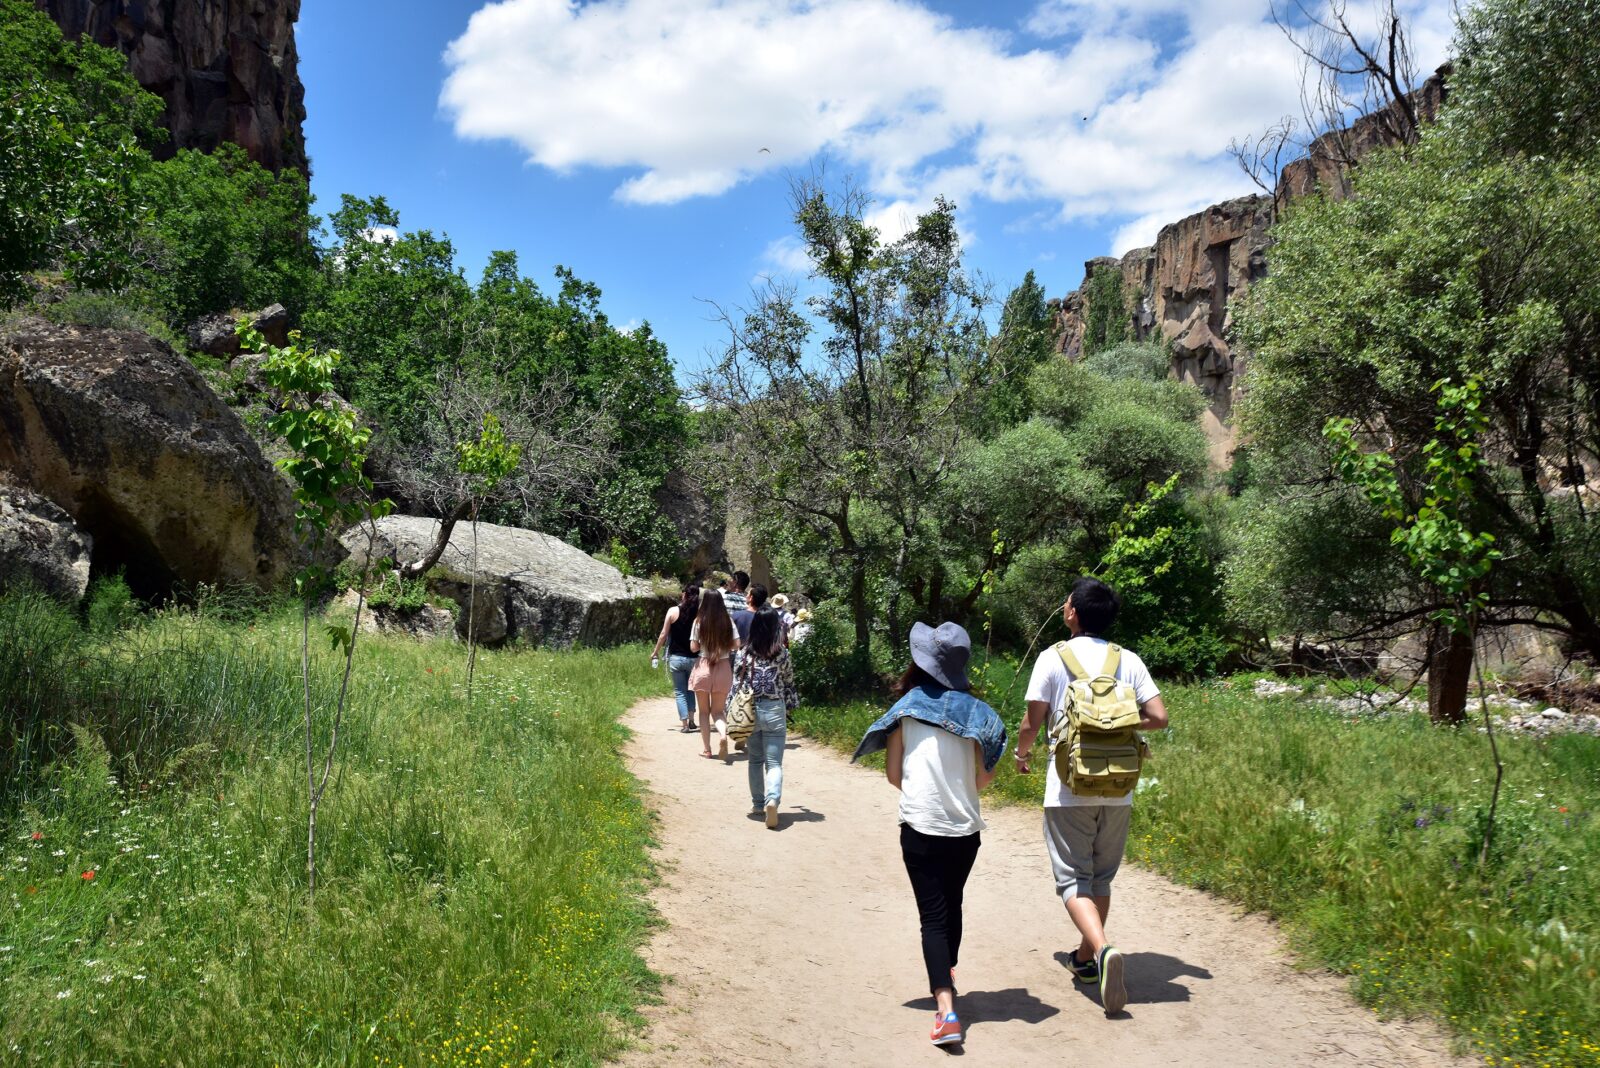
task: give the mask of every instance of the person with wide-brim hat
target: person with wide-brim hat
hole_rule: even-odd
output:
[[[954,971],[961,943],[964,887],[974,865],[984,827],[978,795],[992,780],[1006,744],[1006,730],[997,712],[972,694],[967,669],[971,654],[971,639],[963,628],[949,621],[934,628],[919,622],[912,629],[910,644],[912,662],[896,685],[897,702],[867,732],[852,759],[885,749],[887,780],[900,790],[899,817],[902,856],[919,909],[923,955],[936,1012],[930,1040],[940,1046],[963,1043],[965,1034],[955,1010]]]

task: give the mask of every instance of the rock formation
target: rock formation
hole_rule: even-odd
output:
[[[222,358],[230,358],[241,353],[242,342],[237,332],[237,316],[225,313],[205,315],[187,326],[186,333],[190,347],[194,351]],[[281,347],[287,345],[290,317],[286,307],[276,303],[248,315],[254,329],[260,332],[268,343]]]
[[[237,415],[214,394],[191,363],[143,332],[58,326],[30,317],[0,332],[0,467],[65,510],[92,539],[96,571],[125,570],[129,584],[140,597],[162,596],[177,582],[274,586],[294,567],[300,553],[292,531],[293,504],[287,485],[265,458]]]
[[[172,137],[155,151],[157,158],[168,158],[182,147],[210,151],[224,140],[241,145],[253,159],[275,172],[288,167],[309,173],[302,128],[305,117],[304,91],[298,75],[294,28],[301,0],[34,0],[73,39],[86,36],[99,45],[118,48],[128,57],[130,70],[142,86],[166,100],[165,123]]]
[[[1234,298],[1267,272],[1270,231],[1280,205],[1318,191],[1334,197],[1348,196],[1350,164],[1387,141],[1381,115],[1369,115],[1357,120],[1349,129],[1323,135],[1310,145],[1307,155],[1282,169],[1273,195],[1247,196],[1218,204],[1162,228],[1153,246],[1134,249],[1118,259],[1103,257],[1087,261],[1083,286],[1054,303],[1056,349],[1072,360],[1082,356],[1088,314],[1089,280],[1099,270],[1115,270],[1120,276],[1126,307],[1125,329],[1130,339],[1170,344],[1173,376],[1199,386],[1208,401],[1205,425],[1214,465],[1225,466],[1236,443],[1231,420],[1247,358],[1233,343],[1231,306]],[[1412,104],[1424,122],[1436,116],[1445,96],[1447,69],[1442,69],[1412,95]]]
[[[71,603],[77,603],[85,596],[90,576],[90,538],[80,531],[69,515],[49,500],[30,490],[0,478],[0,591],[28,584]]]
[[[480,522],[477,532],[477,563],[473,567],[473,532],[469,523],[456,526],[439,562],[426,579],[430,591],[451,598],[462,608],[457,618],[457,633],[465,638],[470,615],[476,639],[489,645],[512,639],[553,648],[567,648],[578,642],[596,647],[653,638],[663,613],[676,599],[658,593],[650,583],[629,577],[552,536],[528,530]],[[422,558],[438,534],[439,520],[415,516],[389,516],[376,521],[375,537],[362,527],[346,533],[344,541],[355,562],[389,559],[401,564]]]

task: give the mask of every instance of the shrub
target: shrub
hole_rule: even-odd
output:
[[[86,618],[89,631],[98,636],[105,636],[126,628],[139,618],[140,606],[120,572],[114,575],[96,579],[90,586],[86,612]]]
[[[820,603],[813,610],[809,633],[804,640],[792,646],[796,683],[803,701],[820,701],[834,699],[861,691],[871,678],[870,663],[855,647],[853,626],[848,607],[841,601]]]

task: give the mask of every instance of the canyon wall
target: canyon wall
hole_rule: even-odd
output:
[[[275,172],[288,167],[309,173],[302,128],[305,116],[304,91],[298,75],[294,28],[301,0],[34,0],[72,39],[86,35],[91,41],[123,51],[138,82],[166,102],[165,123],[172,137],[155,151],[157,158],[168,158],[181,148],[213,149],[225,141],[242,145],[253,159]]]
[[[1170,346],[1172,376],[1198,386],[1207,397],[1205,425],[1214,464],[1225,467],[1237,442],[1232,419],[1248,357],[1233,341],[1232,302],[1267,271],[1271,227],[1282,204],[1318,192],[1338,198],[1349,194],[1349,162],[1389,142],[1382,115],[1368,115],[1342,130],[1317,138],[1304,156],[1282,168],[1273,195],[1246,196],[1221,203],[1161,228],[1154,246],[1133,249],[1119,258],[1099,257],[1086,262],[1081,288],[1054,302],[1056,350],[1073,360],[1082,356],[1088,319],[1089,281],[1097,270],[1112,269],[1120,274],[1127,318],[1122,325],[1132,340],[1161,342]],[[1423,122],[1434,119],[1445,97],[1448,69],[1442,68],[1411,95],[1414,109]]]

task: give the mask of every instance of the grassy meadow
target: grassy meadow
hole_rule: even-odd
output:
[[[1135,807],[1130,857],[1181,882],[1276,916],[1307,960],[1348,974],[1357,997],[1377,1013],[1437,1017],[1486,1065],[1600,1066],[1600,825],[1600,739],[1578,736],[1501,738],[1506,771],[1491,863],[1481,870],[1476,859],[1493,773],[1487,742],[1479,731],[1435,729],[1421,716],[1350,720],[1296,697],[1257,698],[1250,677],[1164,688],[1173,726],[1150,738],[1153,752]],[[884,707],[875,701],[802,708],[795,719],[806,732],[848,752]],[[980,687],[1015,731],[1027,679],[1015,680],[1015,665],[996,660]],[[989,796],[1006,802],[1037,805],[1043,788],[1041,765],[1018,777],[1008,756]]]
[[[320,819],[319,889],[310,908],[305,893],[305,769],[298,693],[298,614],[280,610],[246,619],[170,613],[100,638],[43,600],[0,598],[0,694],[8,711],[0,834],[0,1062],[22,1064],[472,1065],[594,1063],[622,1046],[635,1008],[656,986],[636,952],[648,928],[649,817],[621,758],[620,712],[663,685],[639,649],[561,653],[513,651],[480,654],[472,708],[464,703],[462,646],[362,637],[338,768]],[[324,690],[332,686],[335,659],[319,641],[313,671]]]

